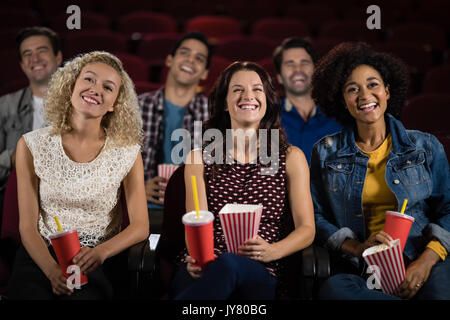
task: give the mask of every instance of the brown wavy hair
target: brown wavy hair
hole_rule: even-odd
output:
[[[261,66],[255,63],[251,62],[236,61],[230,65],[224,70],[216,81],[214,86],[209,96],[208,105],[209,119],[205,124],[205,130],[212,129],[219,129],[223,137],[226,137],[226,130],[231,128],[231,119],[228,111],[226,111],[227,104],[226,100],[231,79],[234,74],[239,71],[253,71],[257,73],[261,79],[266,97],[266,102],[267,106],[265,115],[261,120],[258,129],[267,129],[268,137],[268,150],[271,150],[270,141],[271,143],[271,129],[279,129],[279,151],[284,154],[289,146],[283,129],[281,125],[281,110],[280,101],[273,86],[270,76]],[[224,159],[226,156],[226,144],[223,143]]]
[[[100,62],[107,64],[117,71],[121,80],[121,84],[115,104],[115,108],[113,112],[108,112],[102,119],[101,124],[105,129],[107,135],[112,143],[123,146],[138,144],[142,145],[143,134],[142,127],[142,123],[137,96],[131,79],[124,69],[120,60],[110,53],[99,51],[95,51],[86,54],[80,55],[69,61],[55,72],[50,81],[45,100],[45,118],[52,127],[52,134],[60,135],[70,132],[72,128],[71,120],[72,112],[71,96],[73,92],[76,81],[81,71],[87,64]]]

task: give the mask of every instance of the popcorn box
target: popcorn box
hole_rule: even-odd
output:
[[[383,244],[366,249],[363,253],[363,258],[369,266],[375,266],[375,276],[377,281],[381,286],[382,291],[387,294],[393,294],[403,281],[405,277],[405,269],[401,247],[399,238],[391,242],[391,247]]]
[[[165,183],[159,183],[163,186],[167,186],[167,184],[171,176],[179,166],[178,165],[168,164],[159,164],[157,168],[158,170],[158,176],[165,178],[168,181]],[[158,199],[161,201],[165,200],[164,199],[162,196]]]
[[[245,241],[254,237],[258,234],[259,226],[261,218],[263,206],[261,205],[237,204],[228,204],[223,207],[219,213],[220,220],[225,237],[228,252],[234,253],[238,253],[239,246],[243,245]]]

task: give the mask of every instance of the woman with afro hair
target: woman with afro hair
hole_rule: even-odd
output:
[[[450,263],[446,256],[450,249],[450,231],[449,166],[443,147],[433,135],[414,130],[406,130],[398,119],[407,94],[409,74],[403,62],[388,54],[377,52],[365,43],[342,43],[331,50],[319,63],[313,78],[313,98],[327,116],[334,118],[344,126],[342,132],[325,137],[315,144],[311,160],[311,189],[314,205],[317,241],[328,248],[331,253],[333,270],[338,272],[324,283],[318,296],[323,299],[450,299]],[[405,279],[393,295],[388,295],[378,290],[371,290],[363,277],[365,273],[362,261],[362,254],[366,248],[381,244],[389,245],[392,238],[383,231],[386,210],[399,211],[404,199],[409,199],[405,213],[415,218],[403,251],[406,268]]]

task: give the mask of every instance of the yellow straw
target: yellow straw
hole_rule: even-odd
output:
[[[195,207],[197,219],[198,218],[200,217],[199,210],[198,194],[197,191],[196,177],[193,174],[191,177],[193,191],[193,195]]]
[[[401,213],[404,214],[408,200],[406,199],[405,198],[401,209]]]
[[[54,216],[54,219],[57,225],[58,231],[60,232],[64,231],[63,230],[61,226],[57,217],[58,216]]]

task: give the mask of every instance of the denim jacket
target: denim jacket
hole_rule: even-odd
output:
[[[450,254],[450,204],[449,181],[449,165],[442,144],[432,135],[414,130],[406,130],[401,123],[389,114],[385,114],[385,120],[392,137],[392,146],[386,166],[386,183],[397,199],[397,208],[391,208],[399,211],[404,199],[408,199],[408,205],[405,213],[415,218],[403,253],[411,260],[416,259],[422,252],[429,241],[436,237]],[[322,138],[314,146],[311,161],[311,189],[314,205],[317,241],[332,250],[339,250],[344,240],[349,238],[364,242],[368,236],[362,204],[362,195],[369,157],[357,148],[353,128],[344,128],[342,132]]]

